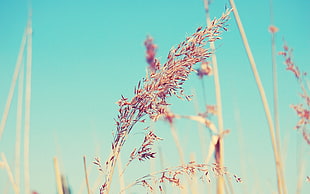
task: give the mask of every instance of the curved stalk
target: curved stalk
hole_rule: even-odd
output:
[[[266,116],[266,118],[268,123],[270,135],[271,138],[274,155],[276,168],[278,187],[278,193],[281,194],[283,193],[286,194],[286,190],[284,180],[282,163],[279,150],[277,144],[277,143],[274,126],[268,103],[264,89],[258,72],[256,66],[256,64],[249,45],[243,26],[241,21],[235,4],[233,0],[230,0],[230,4],[232,8],[240,34],[242,38],[243,42],[249,61],[251,65],[252,70],[261,98]]]

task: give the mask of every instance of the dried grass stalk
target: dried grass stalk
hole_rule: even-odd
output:
[[[292,72],[297,80],[300,86],[302,93],[301,92],[300,96],[302,99],[302,103],[298,104],[294,104],[290,106],[296,113],[299,118],[299,120],[294,128],[301,131],[304,139],[309,146],[310,144],[310,131],[309,127],[310,121],[310,98],[309,93],[310,87],[305,83],[307,83],[307,79],[306,78],[307,74],[306,72],[302,72],[300,71],[298,66],[294,64],[293,57],[293,49],[288,47],[286,43],[285,43],[283,47],[283,51],[278,53],[284,57],[284,63],[286,66],[286,70]]]
[[[121,193],[130,188],[136,185],[140,185],[144,187],[147,191],[152,192],[158,191],[163,192],[163,184],[168,183],[172,184],[180,189],[184,189],[184,183],[182,180],[182,176],[186,176],[192,179],[192,178],[196,177],[205,182],[211,182],[211,176],[217,177],[227,175],[229,179],[233,179],[237,182],[242,182],[241,178],[236,175],[232,175],[228,172],[226,167],[220,167],[218,164],[214,163],[212,165],[195,163],[197,162],[192,161],[187,164],[185,164],[178,166],[169,168],[156,172],[147,175],[137,179],[136,181],[126,187]]]
[[[15,173],[16,183],[19,187],[20,185],[20,170],[21,146],[21,134],[22,126],[23,100],[24,79],[24,65],[22,64],[19,75],[18,90],[17,108],[16,119],[16,131],[15,150]]]
[[[265,92],[265,91],[260,78],[253,55],[248,42],[246,34],[244,29],[237,9],[234,0],[229,0],[231,7],[232,7],[236,22],[246,51],[252,70],[257,86],[258,90],[260,94],[265,113],[269,128],[269,131],[271,139],[273,149],[276,168],[277,180],[278,192],[286,194],[287,193],[286,188],[283,171],[283,166],[279,147],[277,137],[275,133],[275,130],[273,121]]]
[[[16,180],[15,182],[14,177],[10,167],[7,161],[6,157],[4,153],[1,153],[2,162],[0,162],[0,167],[6,168],[5,169],[7,172],[8,176],[13,188],[15,194],[18,194],[20,192],[19,187],[16,183]]]
[[[54,166],[55,174],[57,189],[58,194],[64,194],[63,191],[62,187],[63,187],[61,175],[59,168],[58,160],[55,156],[53,160]]]
[[[214,76],[215,91],[216,97],[217,116],[218,124],[218,133],[222,133],[224,129],[224,126],[222,112],[222,105],[221,96],[220,83],[218,69],[217,60],[216,55],[212,55],[211,59],[212,61]],[[215,159],[217,163],[221,166],[225,165],[224,164],[224,142],[222,138],[218,138],[218,141],[215,148]],[[220,176],[217,183],[217,194],[221,194],[225,191],[223,191],[224,185],[224,179]],[[209,12],[209,3],[211,3],[207,0],[204,1],[206,13],[206,20],[208,26],[211,22]],[[215,48],[214,42],[210,42],[210,47],[214,52]]]
[[[224,29],[226,32],[226,22],[228,22],[230,10],[228,10],[218,19],[214,19],[209,26],[203,29],[201,27],[193,34],[175,48],[171,49],[167,58],[167,62],[161,65],[157,59],[154,59],[154,70],[148,74],[146,76],[142,81],[140,81],[134,91],[134,97],[130,100],[122,96],[122,98],[118,101],[119,109],[119,113],[116,122],[116,130],[113,142],[111,146],[112,151],[105,163],[105,181],[100,190],[100,194],[109,193],[112,180],[112,176],[121,150],[128,136],[136,123],[142,121],[142,118],[146,116],[155,121],[164,113],[168,105],[166,99],[171,96],[174,95],[180,98],[184,97],[189,100],[189,96],[184,95],[182,86],[187,79],[190,73],[195,70],[193,69],[193,65],[202,61],[211,56],[212,52],[208,49],[203,47],[207,44],[221,38],[219,36]]]
[[[87,193],[90,194],[91,193],[90,190],[88,178],[88,174],[86,166],[86,156],[83,156],[84,171],[85,175],[85,181],[87,189]]]
[[[6,125],[6,120],[7,122],[8,115],[13,97],[17,79],[20,71],[20,66],[21,66],[24,54],[25,44],[26,46],[27,33],[25,32],[24,36],[23,36],[21,44],[20,49],[17,60],[13,76],[10,89],[9,92],[3,115],[1,120],[0,127],[0,140],[2,136],[2,134]]]
[[[30,168],[29,159],[30,129],[30,115],[31,95],[31,83],[32,63],[32,22],[30,17],[28,21],[27,32],[27,47],[26,76],[25,97],[25,119],[24,140],[24,171],[25,191],[26,193],[30,193]]]

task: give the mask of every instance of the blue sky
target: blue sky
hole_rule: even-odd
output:
[[[171,0],[147,1],[138,0],[130,1],[38,1],[32,0],[33,28],[33,57],[30,152],[31,188],[40,193],[57,193],[52,158],[58,156],[61,170],[67,178],[74,193],[87,192],[80,189],[84,179],[82,155],[86,155],[90,172],[90,179],[93,183],[99,173],[91,162],[97,155],[104,161],[109,152],[114,122],[118,108],[115,103],[121,96],[132,97],[134,87],[145,74],[146,67],[144,41],[147,35],[151,35],[158,46],[157,57],[164,62],[170,48],[177,45],[200,26],[205,26],[205,15],[202,1]],[[244,184],[233,184],[236,193],[270,193],[276,189],[275,169],[269,132],[260,99],[233,15],[227,32],[223,33],[222,40],[216,43],[223,104],[224,127],[232,131],[225,139],[225,164],[231,172],[244,178]],[[298,84],[291,73],[286,71],[281,57],[277,57],[279,86],[279,104],[281,135],[285,159],[285,169],[289,193],[295,192],[297,183],[299,160],[309,163],[309,146],[304,144],[300,133],[292,129],[298,119],[288,105],[300,103]],[[27,23],[28,1],[10,1],[0,0],[0,114],[3,112],[23,34]],[[280,30],[276,35],[277,51],[282,51],[283,37],[294,50],[294,60],[301,70],[310,73],[310,63],[308,57],[310,49],[309,1],[299,0],[293,2],[275,0],[273,4],[274,10],[274,23]],[[272,99],[271,39],[268,29],[270,22],[269,1],[246,1],[238,0],[236,4],[248,38],[271,108]],[[202,161],[202,148],[198,142],[199,136],[196,123],[179,120],[176,124],[187,159],[190,160],[190,153],[194,152],[198,161]],[[15,93],[8,121],[0,142],[0,151],[5,153],[12,167],[14,163],[15,121],[17,97]],[[159,136],[165,139],[159,144],[166,166],[178,165],[176,149],[167,124],[160,121],[154,127]],[[201,112],[203,108],[201,81],[194,74],[186,84],[187,93],[195,92]],[[180,114],[196,114],[193,103],[171,98],[172,110]],[[136,163],[125,178],[127,185],[137,177],[149,173],[149,163]],[[219,17],[229,3],[225,1],[214,1],[210,6],[211,17]],[[213,77],[204,79],[208,103],[215,104],[214,96]],[[0,169],[0,192],[13,193],[5,171]],[[142,140],[143,136],[138,125],[128,143],[128,147]],[[305,182],[302,193],[310,192],[310,184]],[[205,146],[209,145],[209,133],[205,128],[206,142]],[[310,169],[306,166],[304,170],[305,174],[310,175]],[[159,158],[153,161],[159,169]]]

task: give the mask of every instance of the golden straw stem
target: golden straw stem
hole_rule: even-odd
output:
[[[176,145],[179,156],[180,162],[182,165],[185,164],[184,159],[184,154],[179,138],[178,134],[175,127],[173,123],[171,123],[170,126],[171,131],[174,141]],[[185,186],[184,184],[184,189],[181,190],[181,193],[183,194],[187,193],[187,185]]]
[[[84,169],[85,175],[85,180],[87,188],[87,193],[90,194],[90,189],[88,179],[88,175],[86,165],[86,158],[87,157],[83,156]]]
[[[25,187],[25,191],[26,193],[30,193],[30,180],[29,157],[30,127],[30,113],[31,93],[31,78],[32,58],[32,26],[31,18],[29,18],[27,29],[27,59],[26,78],[25,99],[25,121],[24,142],[24,171]]]
[[[20,49],[14,71],[12,80],[11,85],[8,96],[4,111],[0,125],[0,141],[4,130],[6,123],[12,100],[14,93],[16,82],[20,70],[20,66],[21,66],[24,53],[24,49],[25,49],[27,33],[25,32],[24,36],[23,36],[21,44]]]
[[[279,194],[283,193],[286,194],[284,179],[282,172],[282,162],[279,155],[279,152],[276,139],[274,126],[269,108],[268,103],[263,86],[262,85],[259,74],[256,67],[255,61],[250,48],[244,29],[240,18],[235,4],[233,0],[230,0],[230,2],[236,21],[238,27],[242,38],[245,49],[251,65],[252,71],[254,75],[255,79],[261,98],[265,112],[268,123],[274,154],[275,160],[276,170],[278,181],[278,190]]]
[[[273,77],[273,81],[274,101],[274,115],[276,135],[276,141],[278,148],[279,156],[280,154],[280,160],[282,157],[281,147],[280,136],[280,124],[278,110],[279,112],[278,105],[278,92],[277,73],[276,54],[276,50],[275,35],[276,31],[271,31],[272,39],[272,51]],[[284,173],[284,169],[282,159],[280,164],[281,166],[280,171],[282,179],[281,177],[282,184],[281,182],[283,193],[287,193],[287,189],[285,183]],[[273,11],[273,2],[274,1],[270,0],[270,21],[271,25],[273,25],[274,20]],[[273,27],[275,27],[274,26],[270,26]]]
[[[55,175],[57,187],[58,194],[63,194],[62,185],[61,175],[60,172],[59,167],[58,160],[55,156],[53,161],[54,163]]]
[[[2,160],[2,164],[6,170],[10,181],[13,187],[13,189],[15,193],[15,194],[19,193],[19,189],[14,180],[13,174],[10,168],[4,153],[1,153]]]
[[[184,155],[182,147],[180,143],[179,137],[175,127],[173,124],[170,124],[170,127],[173,138],[176,145],[179,156],[179,157],[181,164],[182,164],[186,163],[184,161]]]
[[[217,59],[215,53],[213,53],[211,59],[213,67],[214,79],[215,88],[216,100],[217,115],[218,123],[218,132],[220,135],[223,131],[223,124],[222,109],[221,94],[219,76],[218,72]],[[222,168],[224,165],[224,142],[222,137],[221,136],[218,140],[218,146],[215,147],[216,157],[215,159],[217,164]],[[219,176],[217,180],[217,194],[223,194],[224,192],[224,178],[223,176]],[[211,22],[209,14],[209,6],[208,8],[209,3],[208,0],[205,0],[204,2],[206,14],[206,22],[208,26],[212,23]],[[210,42],[210,47],[212,51],[213,52],[215,51],[215,47],[214,42]]]
[[[19,75],[18,90],[17,110],[16,121],[16,133],[15,152],[15,175],[16,183],[18,186],[19,188],[20,184],[20,167],[21,147],[21,138],[22,118],[23,101],[23,97],[24,77],[24,65],[22,64]]]
[[[122,172],[123,172],[122,164],[121,160],[121,156],[119,156],[119,158],[117,162],[118,171],[120,184],[120,190],[123,190],[125,187],[124,177]],[[123,193],[125,194],[125,190]]]

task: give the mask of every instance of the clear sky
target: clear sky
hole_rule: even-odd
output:
[[[202,0],[162,0],[152,1],[144,0],[120,1],[94,0],[88,1],[32,0],[33,48],[30,153],[30,173],[31,189],[43,194],[56,193],[56,186],[53,163],[53,156],[59,159],[61,171],[67,178],[73,193],[86,193],[84,184],[83,155],[87,157],[91,185],[93,185],[99,173],[91,161],[98,156],[104,161],[109,153],[112,140],[111,134],[115,127],[113,118],[116,118],[118,108],[115,103],[122,95],[132,98],[134,87],[145,74],[146,67],[144,41],[147,35],[151,35],[158,47],[157,54],[161,62],[165,62],[169,49],[182,41],[200,26],[205,26],[205,14]],[[236,193],[271,193],[277,190],[273,155],[269,132],[259,95],[241,40],[233,15],[227,31],[216,44],[223,104],[224,128],[232,130],[225,138],[225,164],[231,173],[236,174],[245,181],[241,184],[232,183]],[[279,104],[281,135],[288,191],[292,194],[296,191],[299,167],[304,163],[303,179],[310,175],[310,147],[304,143],[301,133],[293,129],[299,119],[289,105],[301,103],[299,95],[300,89],[293,75],[285,70],[282,57],[277,55],[279,92]],[[27,23],[29,5],[27,1],[18,0],[14,1],[0,0],[0,113],[2,117],[23,34]],[[279,29],[276,38],[277,51],[282,51],[283,37],[294,50],[294,60],[301,70],[310,73],[309,55],[310,51],[309,1],[303,0],[290,1],[286,0],[273,0],[274,23]],[[270,1],[254,1],[236,0],[236,4],[261,76],[271,108],[272,102],[271,36],[267,29],[270,24]],[[202,162],[204,153],[200,143],[197,124],[193,122],[178,120],[176,125],[188,162],[191,152],[195,154],[197,162]],[[153,160],[157,170],[161,161],[166,167],[178,165],[178,155],[167,123],[160,121],[154,126],[158,135],[164,139],[159,145],[163,158]],[[0,141],[0,152],[5,154],[12,169],[14,169],[15,124],[17,96],[15,92],[7,125]],[[203,111],[203,93],[201,81],[193,74],[186,84],[187,94],[195,93],[200,111]],[[149,172],[150,162],[141,163],[137,162],[125,177],[126,185]],[[194,103],[171,98],[172,111],[179,114],[195,114]],[[212,18],[220,16],[229,5],[228,1],[213,1],[210,8]],[[0,169],[0,193],[14,193],[5,170]],[[207,103],[214,104],[213,76],[204,80]],[[126,149],[130,153],[131,147],[144,139],[140,128],[136,127]],[[310,193],[310,183],[303,181],[302,193]],[[203,146],[208,146],[210,138],[207,129],[203,130],[207,140]],[[139,186],[130,191],[141,191]],[[126,152],[121,158],[126,161]],[[115,179],[114,189],[119,181]],[[209,186],[214,188],[215,181]]]

